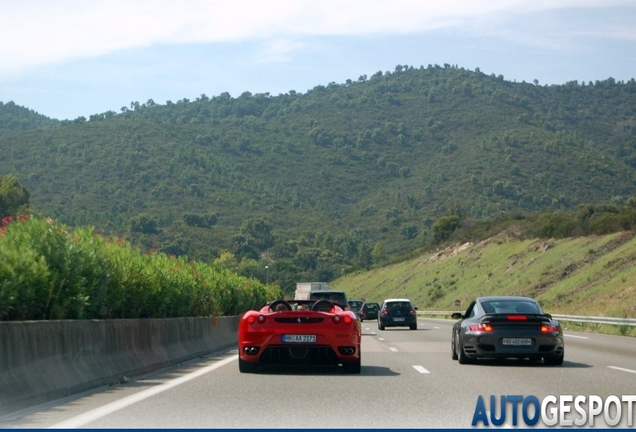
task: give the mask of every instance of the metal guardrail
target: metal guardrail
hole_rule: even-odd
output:
[[[595,316],[577,316],[554,314],[550,315],[555,319],[561,321],[573,322],[590,323],[614,325],[619,325],[636,326],[636,319],[630,318],[601,317]],[[453,313],[459,311],[417,311],[417,315],[447,315],[449,316]]]
[[[575,316],[565,315],[551,314],[553,318],[562,321],[603,324],[615,325],[619,325],[636,326],[636,319],[624,318],[605,317],[589,316]]]

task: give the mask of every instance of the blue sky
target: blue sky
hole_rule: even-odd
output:
[[[305,92],[318,84],[341,83],[380,71],[394,70],[396,65],[450,64],[504,76],[506,80],[559,84],[569,81],[626,80],[636,77],[636,0],[447,0],[441,1],[407,0],[378,1],[374,0],[292,0],[171,1],[109,0],[0,0],[0,102],[11,101],[53,118],[68,119],[129,107],[131,102],[193,100],[203,94],[212,97],[226,91],[235,97],[244,92],[278,94],[290,91]]]

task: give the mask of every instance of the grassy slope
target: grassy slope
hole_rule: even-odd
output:
[[[622,232],[613,235],[562,239],[540,239],[519,241],[503,233],[480,243],[452,247],[428,256],[420,256],[397,264],[345,276],[331,283],[334,288],[346,290],[351,298],[364,298],[370,301],[381,301],[388,297],[408,297],[422,310],[452,310],[454,299],[460,299],[464,309],[476,295],[527,295],[537,298],[547,312],[558,314],[625,317],[636,318],[636,238],[634,232]]]

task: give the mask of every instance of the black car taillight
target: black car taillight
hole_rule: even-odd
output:
[[[541,333],[558,333],[559,330],[557,325],[549,324],[542,324],[541,327]]]
[[[493,328],[491,324],[487,324],[481,323],[479,324],[472,324],[468,326],[469,331],[474,332],[492,332]]]

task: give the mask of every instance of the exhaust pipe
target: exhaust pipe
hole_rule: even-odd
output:
[[[244,348],[244,352],[249,355],[255,355],[258,353],[259,349],[258,347],[254,346],[247,346],[245,347]]]

